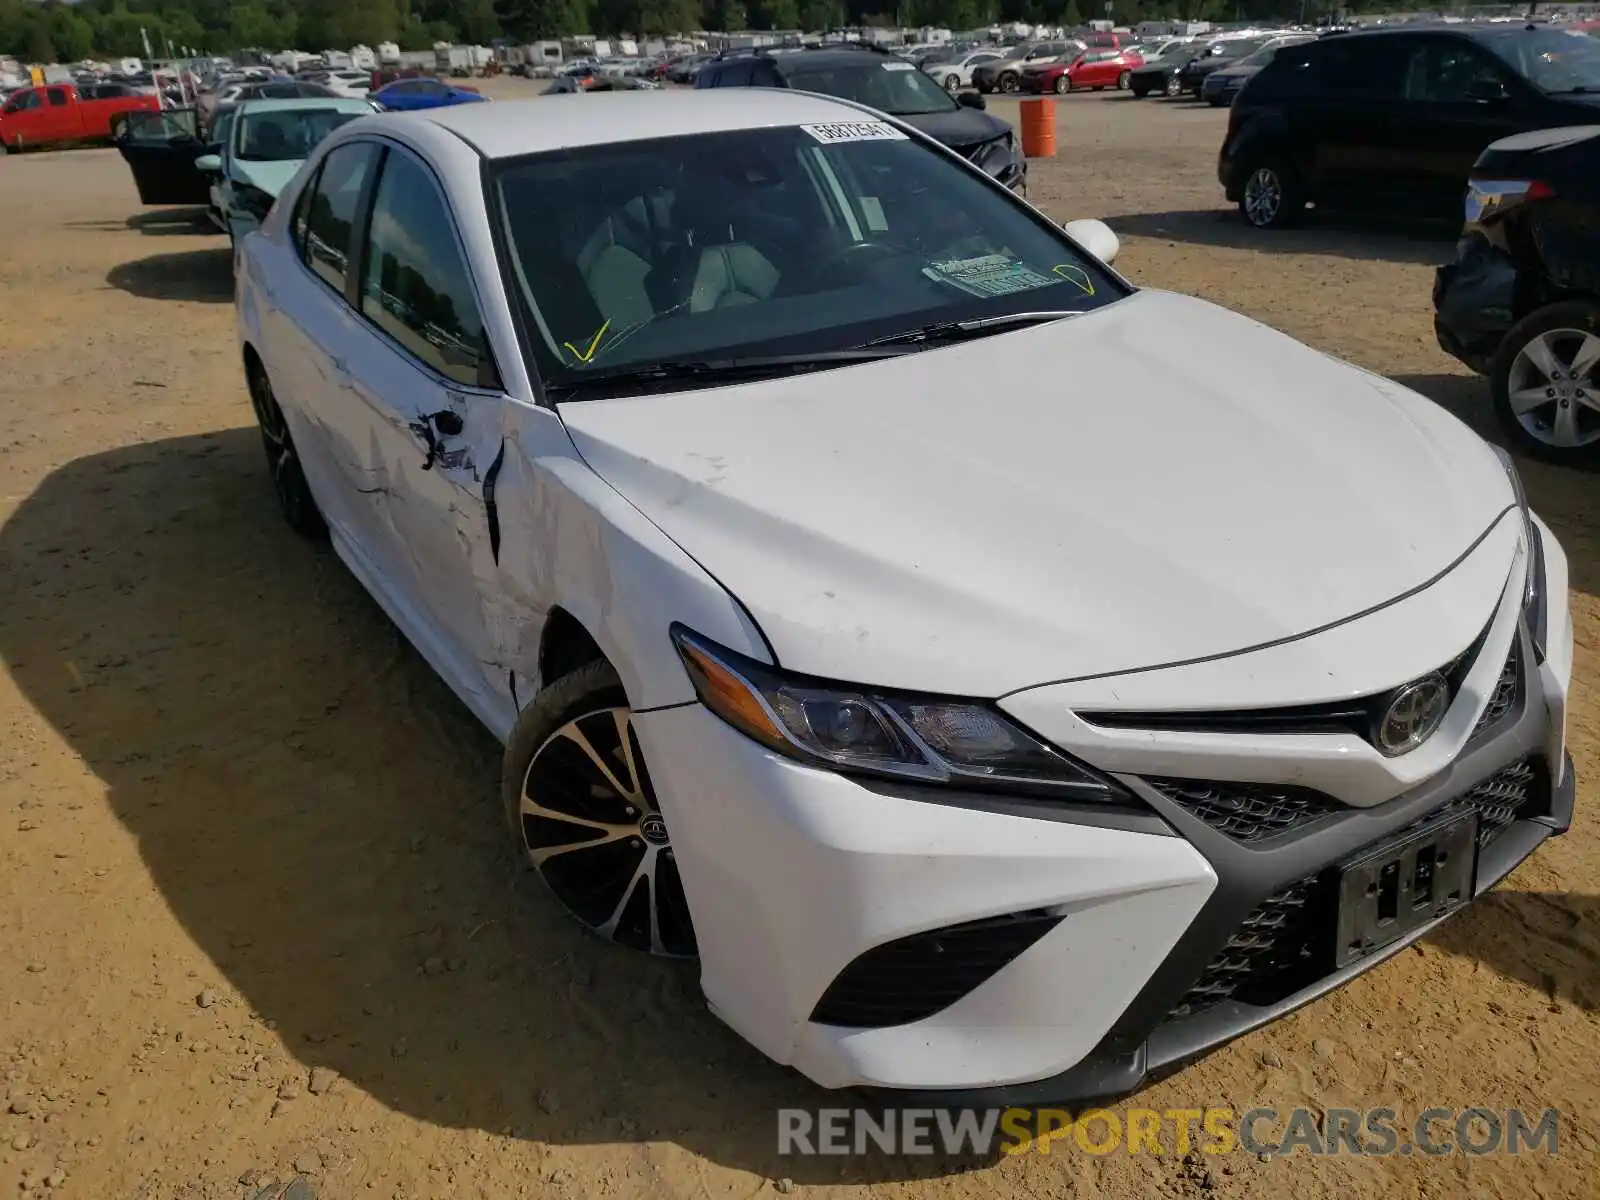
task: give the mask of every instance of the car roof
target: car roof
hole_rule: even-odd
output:
[[[1483,23],[1431,21],[1422,20],[1385,27],[1337,32],[1319,40],[1331,43],[1341,43],[1353,40],[1365,40],[1409,34],[1447,34],[1479,41],[1501,41],[1537,32],[1564,32],[1563,28],[1542,23],[1510,22]]]
[[[740,88],[672,91],[624,91],[595,94],[569,94],[383,115],[398,127],[423,123],[441,126],[491,160],[559,149],[715,132],[882,118],[866,109],[831,98],[789,89]]]
[[[370,113],[374,110],[368,101],[357,98],[335,97],[304,97],[288,99],[250,99],[239,102],[235,106],[252,114],[263,112],[294,110],[332,110]]]

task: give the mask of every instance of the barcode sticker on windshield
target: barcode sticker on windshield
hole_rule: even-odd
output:
[[[803,125],[799,127],[820,143],[829,144],[847,142],[882,140],[906,140],[906,134],[885,122],[877,121],[852,122]]]
[[[882,69],[888,71],[909,71],[915,69],[914,64],[906,61],[889,61],[881,64]]]

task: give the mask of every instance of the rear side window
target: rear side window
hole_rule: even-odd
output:
[[[1283,47],[1251,83],[1248,93],[1253,101],[1322,97],[1342,99],[1399,99],[1402,94],[1407,60],[1416,43],[1409,39],[1378,37],[1343,40],[1336,37],[1327,41]]]
[[[51,88],[48,92],[49,104],[54,107],[64,107],[68,105],[68,97],[66,91],[60,88]]]
[[[310,199],[306,215],[302,257],[311,270],[338,292],[344,294],[347,284],[351,234],[363,190],[378,156],[379,148],[371,142],[353,142],[335,148],[325,159]]]
[[[375,195],[361,289],[361,312],[415,358],[438,374],[467,386],[488,386],[495,376],[475,290],[457,239],[451,212],[428,171],[406,152],[391,150],[384,164]]]
[[[742,87],[751,85],[755,63],[748,61],[725,65],[718,74],[715,81],[717,87]]]

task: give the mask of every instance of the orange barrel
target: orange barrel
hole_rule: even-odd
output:
[[[1024,99],[1020,104],[1021,118],[1021,136],[1023,152],[1028,158],[1051,157],[1056,155],[1055,100],[1049,97]]]

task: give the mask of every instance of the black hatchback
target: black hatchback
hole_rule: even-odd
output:
[[[1454,261],[1438,269],[1434,288],[1435,326],[1441,348],[1489,378],[1497,418],[1511,437],[1529,451],[1559,462],[1600,459],[1600,124],[1535,131],[1500,140],[1486,149],[1474,168],[1466,192],[1463,230]]]
[[[869,43],[851,43],[840,46],[733,53],[704,64],[696,76],[696,87],[785,87],[832,96],[862,104],[896,117],[951,149],[1015,191],[1025,186],[1027,162],[1008,123],[984,111],[987,102],[977,93],[963,93],[953,98],[916,65]]]
[[[1219,182],[1250,224],[1264,229],[1292,224],[1310,203],[1321,208],[1407,216],[1454,217],[1474,161],[1491,142],[1524,131],[1600,121],[1600,41],[1552,27],[1531,25],[1455,25],[1340,34],[1285,49],[1244,87],[1234,103],[1218,163]]]

